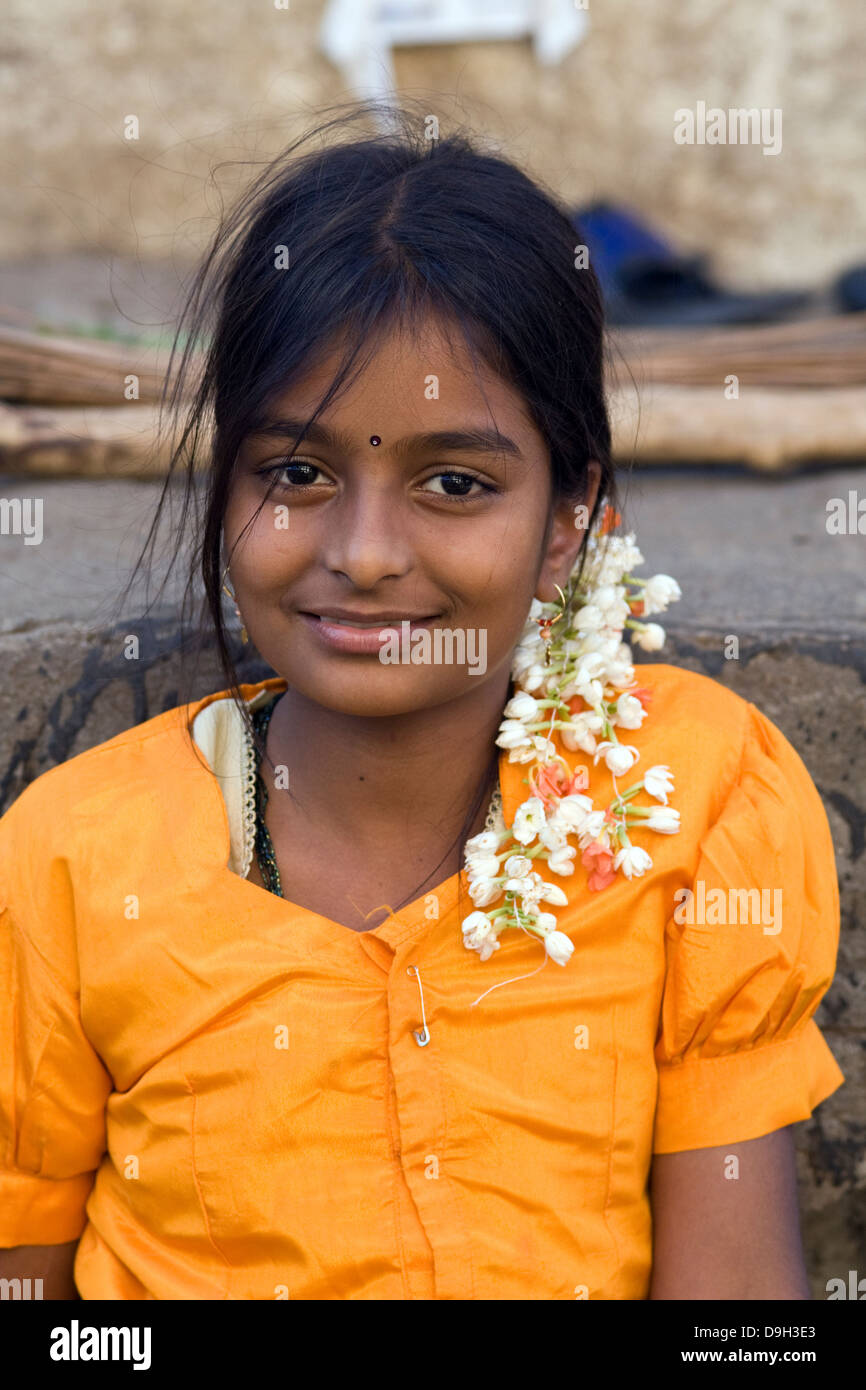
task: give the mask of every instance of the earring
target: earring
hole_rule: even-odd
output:
[[[544,657],[544,665],[549,667],[550,661],[550,648],[551,644],[550,629],[556,619],[552,617],[545,618],[536,618],[539,630],[539,634],[544,643],[545,648]]]
[[[224,578],[222,589],[233,602],[234,610],[240,624],[240,632],[242,644],[246,645],[249,640],[248,632],[244,624],[240,609],[234,594],[228,587]]]
[[[551,628],[561,620],[567,606],[566,596],[560,587],[556,585],[560,597],[557,603],[558,611],[551,615],[535,619],[539,629],[539,634],[544,643],[545,650],[544,663],[546,667],[550,665],[551,641]],[[544,601],[536,599],[539,603]]]

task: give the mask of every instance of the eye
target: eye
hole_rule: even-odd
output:
[[[309,461],[292,459],[259,470],[262,476],[269,478],[277,476],[277,482],[282,485],[290,487],[297,490],[301,487],[314,485],[315,475],[321,473],[319,466]]]
[[[448,471],[433,475],[426,483],[433,483],[443,480],[443,487],[441,492],[437,489],[432,490],[439,495],[444,495],[459,500],[480,496],[486,493],[495,492],[494,488],[473,474],[457,471]],[[469,491],[473,484],[480,490],[474,492]]]

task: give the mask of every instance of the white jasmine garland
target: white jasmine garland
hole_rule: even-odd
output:
[[[680,816],[678,811],[671,807],[655,807],[648,812],[644,821],[644,828],[652,829],[660,833],[672,834],[678,832],[680,828]]]
[[[632,640],[636,645],[649,652],[660,650],[664,644],[665,636],[664,629],[658,624],[651,623],[642,626],[641,630],[637,632]]]
[[[494,927],[489,917],[482,912],[477,911],[467,916],[462,925],[464,943],[467,947],[478,951],[482,961],[488,959],[499,946]]]
[[[648,853],[638,846],[629,845],[620,850],[614,858],[614,869],[621,868],[627,877],[640,876],[647,870],[652,867],[652,860]]]
[[[546,952],[556,963],[564,966],[568,961],[574,949],[573,941],[564,933],[554,930],[545,934],[544,943]]]
[[[514,719],[519,721],[536,719],[539,707],[538,703],[532,696],[525,692],[521,692],[511,699],[506,705],[503,712],[508,720]]]
[[[647,615],[664,611],[670,602],[676,600],[681,596],[679,587],[674,579],[664,574],[659,574],[646,581],[643,590],[643,614]]]
[[[470,880],[498,875],[500,864],[499,858],[496,854],[487,852],[465,856]]]
[[[465,863],[475,909],[462,922],[464,945],[486,960],[500,947],[498,938],[507,927],[536,935],[544,943],[546,955],[564,967],[575,947],[542,903],[567,906],[567,893],[537,872],[542,860],[555,876],[571,876],[580,863],[588,872],[590,889],[598,892],[611,885],[620,871],[629,880],[653,868],[649,853],[630,839],[630,829],[673,835],[680,830],[679,812],[667,805],[674,778],[668,765],[655,765],[625,791],[619,792],[615,779],[629,772],[641,758],[638,748],[618,741],[616,729],[639,730],[646,718],[649,692],[639,686],[624,633],[644,651],[658,651],[665,642],[664,628],[643,618],[663,612],[682,595],[676,580],[662,573],[640,581],[630,572],[645,561],[632,534],[612,536],[621,519],[607,505],[597,528],[587,537],[584,573],[578,582],[578,563],[556,605],[533,598],[524,631],[513,653],[511,674],[515,689],[504,709],[496,744],[508,752],[508,762],[526,765],[529,794],[517,809],[510,829],[500,813],[493,827],[466,841]],[[572,770],[553,739],[570,752],[581,751],[610,771],[615,795],[606,807],[597,808],[586,792],[590,773],[585,763]],[[642,790],[661,805],[641,806],[633,800]],[[547,624],[549,647],[538,628],[539,620]]]
[[[548,856],[548,867],[552,872],[562,876],[568,876],[574,873],[574,865],[572,861],[577,852],[574,846],[566,846],[551,852]]]
[[[617,721],[620,726],[627,729],[636,729],[640,727],[647,714],[641,703],[633,696],[623,692],[616,701]]]
[[[624,775],[639,758],[638,750],[632,745],[622,745],[612,742],[604,742],[597,746],[592,760],[597,763],[599,756],[603,754],[606,765],[615,776]]]
[[[497,742],[502,748],[514,748],[524,745],[532,747],[532,739],[521,722],[516,719],[506,719],[500,727],[500,733]]]
[[[593,802],[589,797],[580,793],[572,793],[561,798],[555,814],[557,822],[566,827],[566,832],[581,829],[588,815],[593,809]]]
[[[607,813],[601,810],[590,812],[585,819],[578,837],[579,846],[583,850],[598,840],[604,830]]]
[[[566,829],[559,824],[548,820],[538,833],[538,839],[545,849],[553,853],[567,848]]]
[[[496,901],[501,897],[502,891],[499,879],[486,878],[488,879],[477,879],[471,882],[469,888],[469,895],[476,907],[484,907]]]
[[[648,794],[667,805],[667,793],[673,789],[673,783],[669,768],[664,765],[656,765],[647,770],[644,776],[644,786]]]
[[[495,851],[501,842],[502,836],[499,832],[485,831],[473,837],[466,842],[465,849],[467,855],[491,852]],[[659,771],[658,768],[651,771]]]
[[[516,813],[512,829],[512,835],[521,845],[528,845],[535,839],[538,832],[545,823],[545,814],[543,802],[537,797],[530,797],[520,805]]]

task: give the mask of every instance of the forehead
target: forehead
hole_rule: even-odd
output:
[[[399,322],[384,326],[371,341],[362,344],[346,380],[318,418],[343,423],[361,414],[371,433],[394,432],[394,417],[440,424],[457,413],[471,412],[477,423],[482,416],[508,422],[512,429],[532,427],[523,398],[485,359],[480,338],[470,348],[459,325],[429,317],[417,323]],[[345,354],[355,346],[345,334],[326,345],[302,375],[272,397],[270,414],[312,415],[345,361]],[[387,416],[371,417],[376,411],[386,410]]]

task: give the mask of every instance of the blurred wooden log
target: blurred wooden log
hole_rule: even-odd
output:
[[[866,382],[866,312],[785,323],[737,327],[673,329],[608,329],[611,385],[625,386],[631,373],[639,387],[646,381],[680,386],[723,386],[726,376],[735,375],[741,388],[757,386],[803,388],[842,387]]]
[[[85,338],[66,337],[36,333],[4,322],[0,327],[0,399],[17,402],[35,402],[57,405],[98,405],[122,407],[127,399],[130,377],[136,377],[137,403],[154,403],[160,400],[168,353],[159,354],[152,348]]]
[[[782,471],[812,462],[866,461],[866,393],[859,387],[805,390],[758,388],[744,390],[738,399],[727,399],[719,388],[653,385],[636,393],[632,386],[610,394],[615,459],[621,464],[633,459],[639,465],[682,463],[742,463],[761,470]],[[163,477],[169,464],[171,436],[157,437],[158,411],[153,405],[130,404],[109,409],[0,405],[0,470],[39,476],[84,476]],[[207,454],[207,438],[202,434],[200,454]]]
[[[726,376],[736,375],[741,387],[838,388],[866,383],[866,312],[752,327],[608,330],[609,389],[626,388],[632,379],[641,387],[654,382],[686,387],[723,386]],[[0,323],[0,400],[63,405],[123,406],[128,378],[135,375],[140,405],[159,401],[169,354],[146,347],[35,333],[19,326]],[[190,354],[190,383],[194,383],[205,360],[200,352]],[[181,361],[177,355],[172,369],[175,374]]]
[[[866,464],[866,394],[861,387],[798,390],[761,387],[744,389],[738,399],[727,399],[720,388],[653,385],[636,392],[633,388],[612,393],[610,401],[615,457],[621,463],[633,457],[641,465],[676,463],[741,463],[760,470],[783,471],[807,464],[857,460]]]
[[[0,404],[0,469],[8,473],[66,477],[160,477],[168,470],[169,446],[157,439],[157,410],[154,406],[134,404],[112,408],[60,408],[36,406],[12,406]]]

